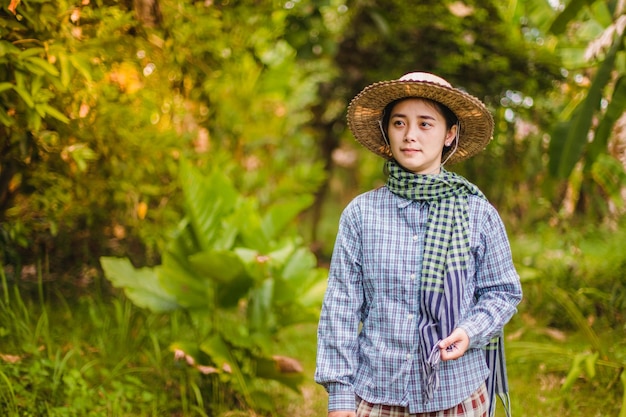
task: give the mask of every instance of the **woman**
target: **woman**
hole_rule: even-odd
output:
[[[342,214],[329,272],[329,280],[318,328],[318,354],[315,378],[329,393],[328,417],[409,416],[493,416],[496,392],[503,400],[509,413],[501,331],[515,311],[522,295],[520,281],[512,262],[508,239],[499,215],[476,186],[442,166],[468,159],[486,146],[493,134],[493,119],[483,103],[466,93],[454,88],[444,79],[429,73],[410,73],[397,80],[376,83],[366,88],[352,100],[348,110],[348,124],[357,141],[386,160],[387,182],[385,186],[358,196],[348,205]]]

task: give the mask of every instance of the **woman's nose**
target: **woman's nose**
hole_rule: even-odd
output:
[[[413,126],[408,126],[406,130],[406,135],[405,133],[404,139],[405,141],[410,142],[416,141],[419,133],[417,127]]]

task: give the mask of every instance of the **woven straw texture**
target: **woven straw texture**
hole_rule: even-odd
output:
[[[387,160],[392,158],[390,151],[383,138],[379,124],[382,117],[382,113],[386,105],[398,99],[412,97],[426,98],[440,103],[448,107],[459,119],[460,129],[458,148],[445,164],[449,165],[460,162],[469,158],[484,149],[492,137],[494,124],[491,114],[480,100],[460,90],[432,82],[424,81],[395,80],[379,82],[368,86],[352,100],[348,108],[348,124],[350,129],[358,142],[371,151]],[[443,154],[443,161],[453,149],[449,149]]]

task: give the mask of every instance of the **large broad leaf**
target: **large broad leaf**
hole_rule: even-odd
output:
[[[271,206],[262,221],[262,227],[267,237],[271,239],[277,238],[281,232],[283,232],[286,226],[296,218],[296,216],[313,203],[313,196],[309,195],[304,195],[297,198],[275,204]]]
[[[200,274],[205,276],[212,280],[222,283],[226,283],[232,280],[239,275],[245,270],[243,262],[239,256],[234,251],[220,250],[207,250],[190,256],[189,261],[192,268]]]
[[[273,299],[275,283],[274,279],[266,279],[260,286],[252,290],[250,294],[248,309],[248,322],[251,333],[260,347],[267,351],[271,344],[271,337],[276,330],[276,320],[273,303]]]
[[[622,35],[619,40],[614,43],[599,69],[584,101],[579,104],[573,115],[567,134],[562,143],[560,138],[552,138],[550,145],[550,172],[555,173],[558,178],[567,178],[580,158],[588,141],[588,134],[592,124],[592,120],[596,112],[599,108],[602,97],[602,91],[610,79],[611,72],[613,68],[616,54],[621,47]],[[554,146],[563,148],[561,153],[556,152],[551,148]]]
[[[128,259],[115,258],[109,257],[102,257],[100,261],[106,277],[108,278],[115,287],[122,288],[129,299],[135,304],[140,307],[149,309],[156,312],[163,312],[177,309],[179,306],[176,299],[161,286],[158,277],[158,268],[145,268],[135,269]]]
[[[220,240],[222,228],[220,226],[223,218],[227,217],[232,211],[238,201],[238,193],[226,176],[216,170],[208,177],[201,175],[188,161],[182,160],[180,168],[180,178],[183,189],[185,204],[185,209],[199,244],[202,250],[227,248],[232,242],[224,242]]]
[[[186,308],[197,309],[205,309],[209,310],[213,308],[213,298],[214,290],[211,284],[208,280],[203,280],[195,271],[190,268],[188,263],[184,259],[178,258],[167,252],[163,257],[163,263],[158,272],[159,281],[162,287],[177,300],[178,304]]]
[[[267,252],[270,246],[270,242],[268,238],[265,234],[261,226],[261,218],[257,204],[253,199],[248,199],[238,206],[235,212],[229,221],[239,225],[239,237],[243,246],[256,250],[262,253]]]
[[[233,307],[237,305],[240,299],[246,295],[254,283],[254,280],[248,275],[242,259],[233,251],[206,251],[192,255],[189,259],[191,267],[200,275],[205,279],[211,280],[216,289],[216,302],[223,307]]]
[[[277,302],[281,302],[295,300],[309,288],[313,285],[317,275],[311,273],[317,268],[317,261],[315,256],[306,248],[298,248],[286,262],[281,272],[281,279],[282,283],[276,288],[275,297]]]

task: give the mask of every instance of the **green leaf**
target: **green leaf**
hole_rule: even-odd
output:
[[[250,392],[251,399],[252,397],[255,403],[258,410],[262,410],[266,411],[270,413],[269,415],[276,415],[275,408],[275,397],[259,389],[255,389]]]
[[[549,29],[550,32],[556,35],[562,34],[565,30],[569,22],[575,19],[579,12],[586,6],[592,4],[596,0],[571,0],[560,14],[556,18]]]
[[[268,210],[262,221],[262,226],[264,233],[269,239],[273,239],[279,236],[284,230],[287,225],[295,219],[297,215],[312,204],[314,200],[312,195],[304,195],[293,199],[272,205]]]
[[[192,309],[209,310],[213,308],[213,293],[210,282],[199,277],[197,273],[191,269],[185,259],[179,258],[170,253],[166,253],[163,258],[163,262],[158,272],[159,281],[161,285],[177,302],[180,306]]]
[[[8,55],[19,55],[22,51],[10,42],[5,40],[0,40],[0,57]]]
[[[592,354],[588,354],[585,358],[584,362],[585,370],[586,374],[592,379],[595,377],[596,373],[596,363],[599,356],[599,352],[596,352]]]
[[[78,72],[82,74],[85,79],[90,82],[93,80],[91,73],[91,67],[87,59],[76,55],[71,55],[69,58],[72,65]]]
[[[178,308],[178,304],[175,298],[173,297],[161,287],[157,275],[156,268],[147,268],[135,269],[128,259],[105,257],[99,258],[105,275],[116,288],[122,288],[129,299],[135,304],[140,307],[149,309],[156,312],[162,312],[174,310]]]
[[[0,123],[7,127],[12,126],[16,123],[15,122],[14,118],[10,117],[3,108],[0,108]]]
[[[266,279],[261,286],[251,291],[249,300],[248,311],[248,321],[251,332],[258,338],[258,343],[267,350],[271,343],[271,336],[276,328],[276,320],[273,309],[273,297],[275,281],[272,279]]]
[[[623,207],[625,203],[622,194],[623,184],[626,184],[626,173],[622,164],[618,160],[607,154],[603,154],[597,158],[590,171],[592,177],[595,182],[600,185],[608,198],[619,208]]]
[[[564,307],[564,310],[586,337],[588,341],[596,351],[603,352],[604,345],[601,342],[597,334],[590,325],[578,307],[574,302],[566,291],[556,286],[551,286],[549,289],[550,293],[559,304]]]
[[[262,226],[262,222],[256,202],[252,199],[248,199],[239,206],[235,215],[234,218],[237,223],[246,227],[240,227],[240,238],[244,246],[255,249],[260,252],[267,252],[270,248],[268,235],[266,236]]]
[[[328,270],[321,267],[310,272],[310,276],[309,281],[314,283],[311,286],[299,293],[298,299],[302,306],[307,307],[315,307],[316,311],[316,314],[319,314],[318,306],[321,305],[323,298],[327,288],[327,280]]]
[[[617,52],[621,47],[623,35],[615,42],[608,53],[606,58],[600,67],[584,101],[580,103],[574,112],[567,134],[564,140],[562,154],[557,154],[554,150],[549,151],[551,156],[558,156],[558,159],[550,160],[550,164],[557,164],[557,166],[551,167],[551,172],[556,172],[557,176],[561,178],[567,178],[580,158],[587,143],[588,134],[594,117],[602,99],[602,92],[609,80]]]
[[[0,85],[0,93],[1,93],[8,90],[13,89],[13,84],[9,82],[1,82]]]
[[[227,367],[234,368],[238,366],[232,355],[230,349],[220,335],[215,334],[204,340],[200,345],[200,349],[209,356],[215,365],[221,368]]]
[[[29,92],[24,88],[20,86],[15,86],[14,89],[20,96],[26,105],[31,108],[34,108],[35,104]]]
[[[246,399],[249,405],[254,406],[254,401],[251,397],[246,379],[239,365],[233,356],[229,347],[219,334],[215,334],[210,337],[201,343],[200,348],[202,351],[211,357],[216,366],[225,370],[235,376],[235,380],[239,383],[239,389]]]
[[[195,235],[202,250],[208,250],[212,248],[225,249],[223,243],[219,241],[222,219],[231,213],[238,199],[238,194],[228,179],[220,172],[216,170],[210,177],[203,177],[187,160],[181,160],[180,171],[180,179],[182,184],[186,210]]]
[[[602,119],[599,124],[595,134],[593,142],[589,146],[589,156],[587,162],[589,167],[601,153],[605,153],[612,129],[615,123],[622,115],[626,106],[626,76],[621,76],[616,83],[612,97]]]
[[[585,359],[588,353],[581,353],[576,355],[564,382],[561,388],[561,391],[566,391],[570,390],[576,381],[582,373],[582,368],[581,364]]]
[[[47,61],[39,57],[28,57],[25,61],[29,62],[42,69],[46,73],[56,77],[60,75],[58,69]]]
[[[292,358],[277,356],[271,357],[273,358],[261,357],[256,358],[256,373],[258,377],[274,380],[279,382],[293,390],[299,393],[299,385],[304,381],[304,377],[301,366],[298,361]]]
[[[71,69],[70,60],[68,56],[64,53],[58,53],[58,57],[60,66],[60,72],[61,84],[65,87],[69,86],[71,77]]]
[[[20,59],[24,59],[35,56],[41,56],[46,53],[46,50],[42,47],[31,47],[20,51],[19,57]]]
[[[224,250],[215,251],[213,250],[208,250],[191,255],[189,258],[190,265],[199,273],[204,275],[215,281],[224,283],[232,280],[243,272],[245,269],[243,262],[235,252]]]
[[[289,281],[299,287],[306,285],[306,279],[308,275],[317,265],[317,259],[313,253],[306,247],[302,247],[297,249],[287,261],[282,273],[283,279]]]
[[[67,117],[62,113],[58,110],[51,106],[47,104],[41,104],[40,106],[44,111],[46,114],[64,123],[69,123],[69,118]]]

